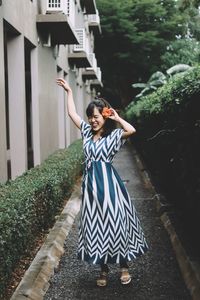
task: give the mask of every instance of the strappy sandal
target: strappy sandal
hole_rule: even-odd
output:
[[[121,284],[125,285],[130,283],[131,281],[131,277],[127,268],[121,268],[121,276],[120,278]]]
[[[97,286],[102,287],[106,286],[107,284],[107,280],[108,272],[102,271],[101,270],[99,278],[97,280]]]

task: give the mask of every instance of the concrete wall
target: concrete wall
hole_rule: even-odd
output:
[[[68,60],[69,45],[60,45],[54,46],[48,45],[44,45],[44,41],[37,27],[36,20],[37,14],[46,14],[46,0],[22,0],[16,1],[10,0],[2,1],[2,6],[0,6],[0,64],[2,67],[0,69],[0,182],[6,182],[9,177],[13,179],[20,175],[30,167],[29,161],[32,159],[34,166],[38,165],[50,155],[60,148],[65,148],[70,145],[73,141],[80,137],[80,132],[71,121],[67,114],[66,107],[67,95],[62,88],[58,87],[56,83],[56,77],[64,77],[70,84],[72,89],[77,110],[81,117],[85,118],[85,111],[86,107],[93,96],[88,82],[83,82],[82,77],[82,73],[83,69],[70,66]],[[86,27],[88,48],[90,52],[93,49],[91,35],[86,24],[84,15],[81,9],[79,1],[74,1],[74,7],[73,14],[74,22],[73,26],[77,28]],[[28,135],[32,142],[32,149],[28,149]],[[27,110],[30,104],[30,115]],[[8,137],[9,143],[7,143],[7,133],[9,133]],[[29,67],[27,72],[27,59]],[[8,106],[5,105],[7,100]]]
[[[1,127],[0,134],[0,182],[5,182],[7,179],[7,162],[6,143],[6,129],[5,108],[5,86],[4,81],[5,83],[4,70],[4,50],[3,29],[3,20],[2,16],[3,12],[2,9],[2,5],[0,8],[0,60],[0,67],[1,65],[0,72],[0,129]]]

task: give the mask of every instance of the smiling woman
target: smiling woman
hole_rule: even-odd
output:
[[[114,116],[114,110],[112,110],[110,106],[104,99],[100,98],[93,101],[89,104],[86,110],[86,114],[88,118],[88,121],[91,126],[94,135],[93,139],[97,139],[101,136],[106,136],[112,132],[112,130],[116,128],[116,121],[115,121],[108,117]],[[105,114],[105,109],[110,111],[110,115],[106,114],[106,117]]]
[[[143,254],[147,251],[148,246],[134,206],[129,196],[127,189],[112,164],[113,158],[128,137],[136,132],[135,128],[130,124],[121,118],[113,108],[103,99],[97,99],[91,102],[88,106],[86,112],[89,124],[84,121],[77,113],[74,103],[72,91],[67,82],[59,78],[56,82],[68,92],[68,101],[67,103],[68,113],[74,123],[81,131],[85,160],[85,167],[82,185],[82,201],[80,214],[79,229],[78,258],[92,264],[99,264],[101,267],[101,272],[97,282],[97,286],[107,286],[108,264],[119,263],[121,270],[120,280],[122,284],[127,284],[131,281],[131,277],[128,271],[128,262]],[[117,122],[122,128],[116,128]],[[105,117],[105,111],[107,112]]]

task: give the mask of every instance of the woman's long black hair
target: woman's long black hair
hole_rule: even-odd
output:
[[[86,110],[86,114],[88,118],[92,116],[93,116],[94,112],[94,108],[97,108],[100,113],[102,113],[104,107],[111,108],[112,108],[111,106],[105,99],[101,98],[96,98],[91,102],[90,102]],[[104,130],[102,136],[105,137],[109,135],[116,127],[116,123],[114,120],[107,118],[105,121],[104,128],[103,126]]]

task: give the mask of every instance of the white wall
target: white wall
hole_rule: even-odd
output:
[[[58,149],[58,100],[56,80],[57,76],[57,71],[56,64],[55,60],[53,56],[53,49],[39,45],[38,50],[38,54],[39,86],[39,100],[40,122],[40,136],[41,158],[41,162],[45,159],[56,150]]]
[[[7,1],[3,1],[3,18],[10,24],[19,32],[23,35],[35,45],[37,45],[37,39],[36,22],[37,8],[36,1],[34,0],[33,2],[29,0],[5,0]]]
[[[62,88],[57,86],[56,79],[59,76],[64,77],[69,83],[72,89],[77,110],[81,117],[87,120],[85,113],[85,109],[92,97],[90,89],[86,87],[82,80],[82,70],[74,68],[68,64],[68,53],[69,45],[56,47],[44,47],[39,29],[37,30],[36,18],[37,14],[46,13],[46,0],[4,0],[0,9],[0,119],[0,182],[4,182],[8,179],[7,170],[7,155],[6,132],[9,128],[6,128],[5,95],[4,41],[3,36],[4,24],[3,20],[5,20],[5,28],[9,29],[8,40],[6,41],[8,58],[8,82],[10,145],[11,171],[13,179],[27,170],[28,166],[27,161],[27,130],[26,126],[27,122],[26,105],[25,58],[25,54],[24,39],[28,40],[33,47],[30,51],[31,95],[31,135],[32,141],[34,166],[38,165],[50,155],[60,148],[65,148],[78,138],[80,138],[80,131],[75,126],[67,114],[66,105],[67,95]],[[75,1],[76,5],[75,16],[75,23],[76,28],[85,27],[84,15],[81,9],[79,1]],[[92,49],[89,41],[88,41],[88,49]],[[87,30],[89,39],[92,37]]]
[[[9,116],[10,138],[10,145],[11,167],[11,171],[12,179],[21,174],[27,169],[27,159],[26,126],[26,122],[25,87],[25,82],[24,49],[24,39],[22,35],[13,37],[9,40],[7,44],[8,62],[8,84],[9,106]]]

